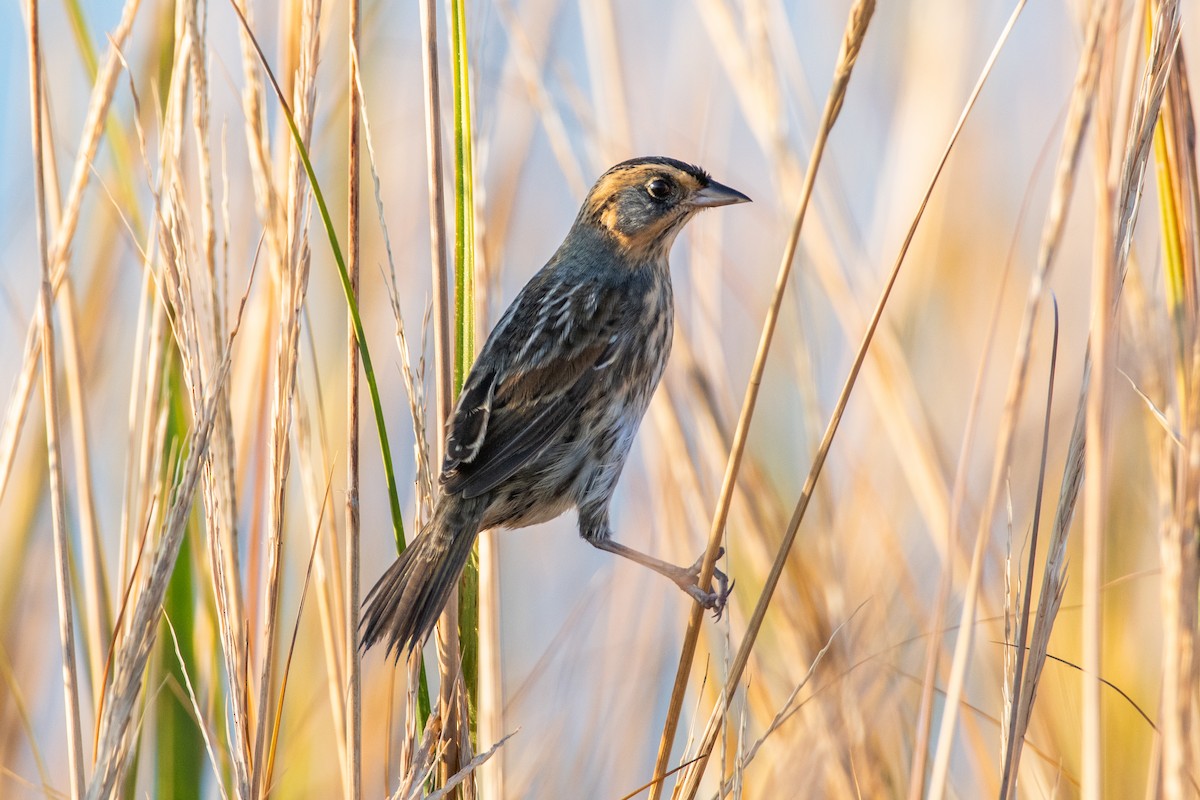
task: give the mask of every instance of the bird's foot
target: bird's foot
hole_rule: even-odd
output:
[[[676,582],[683,590],[704,608],[714,612],[714,619],[720,620],[729,595],[734,585],[723,572],[714,566],[713,579],[716,585],[714,591],[704,591],[699,584],[699,578],[704,558],[702,554],[691,567],[687,568]],[[724,554],[724,548],[720,547],[716,555],[718,559]]]

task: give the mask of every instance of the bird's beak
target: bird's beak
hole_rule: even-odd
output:
[[[715,207],[729,205],[744,202],[751,202],[750,198],[741,192],[715,181],[710,181],[708,185],[691,195],[688,201],[691,205],[699,207]]]

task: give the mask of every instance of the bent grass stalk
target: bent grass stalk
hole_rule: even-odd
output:
[[[850,77],[875,5],[874,0],[859,0],[852,9],[818,135],[814,146],[794,222],[779,269],[771,304],[768,310],[734,438],[698,581],[704,591],[710,587],[750,426],[758,397],[758,393],[791,269],[802,226],[828,136],[841,108]],[[661,797],[664,787],[663,779],[669,762],[695,652],[704,611],[697,602],[693,607],[686,632],[667,715],[659,745],[651,800]],[[703,770],[707,754],[700,761],[699,770]]]
[[[1017,4],[981,72],[951,134],[908,231],[890,275],[880,295],[846,381],[841,392],[769,574],[729,673],[720,701],[714,709],[699,748],[700,758],[681,780],[674,795],[690,800],[695,796],[714,744],[720,721],[737,689],[766,612],[807,507],[865,357],[924,212],[966,121],[1024,5],[1023,0]],[[840,105],[874,5],[870,2],[854,6],[825,112],[819,131],[818,146],[827,135]]]

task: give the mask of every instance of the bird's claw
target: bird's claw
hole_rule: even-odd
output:
[[[716,581],[716,591],[704,591],[699,585],[699,578],[704,558],[703,554],[691,567],[686,570],[686,574],[690,581],[680,583],[681,588],[705,609],[714,611],[714,620],[720,621],[730,593],[734,585],[723,572],[714,566],[712,579]],[[720,547],[715,557],[719,559],[724,553],[724,548]]]

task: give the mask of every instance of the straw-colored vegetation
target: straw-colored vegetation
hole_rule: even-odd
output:
[[[0,658],[0,797],[454,797],[1164,797],[1200,797],[1200,196],[1187,56],[1199,47],[1194,7],[1164,0],[1055,2],[701,0],[681,3],[424,0],[417,3],[227,0],[23,0],[0,9],[7,64],[0,186],[6,254],[0,278]],[[398,664],[356,647],[359,599],[432,511],[443,421],[477,347],[507,301],[561,241],[592,178],[616,160],[647,153],[695,160],[756,203],[695,221],[674,251],[677,340],[667,375],[642,429],[613,511],[619,538],[683,564],[703,550],[703,580],[718,566],[737,580],[727,615],[714,623],[663,580],[582,545],[569,518],[523,532],[484,535],[460,593],[422,657]]]

